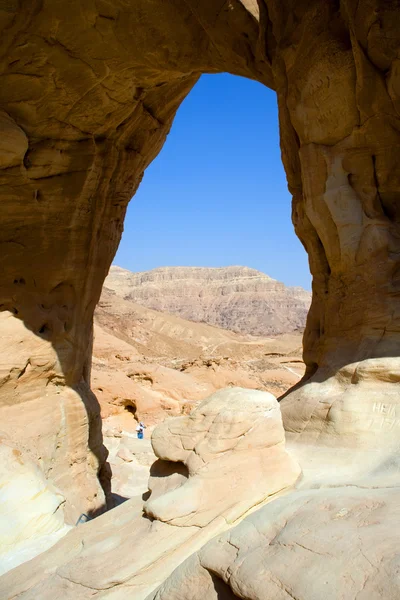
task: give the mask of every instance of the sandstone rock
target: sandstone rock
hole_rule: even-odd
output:
[[[158,268],[148,272],[134,273],[112,265],[104,285],[124,298],[160,311],[174,314],[193,321],[199,321],[245,334],[260,335],[277,334],[304,328],[311,298],[310,293],[301,288],[290,288],[260,272],[246,267],[202,268],[198,267],[172,267]]]
[[[165,421],[153,431],[152,443],[155,454],[164,461],[181,462],[188,468],[188,480],[181,486],[154,499],[153,494],[144,506],[145,512],[152,517],[172,524],[187,526],[194,525],[204,527],[220,514],[229,522],[234,521],[249,508],[262,502],[268,497],[291,485],[300,473],[298,465],[286,452],[284,446],[284,435],[279,406],[274,397],[264,392],[233,388],[217,392],[198,406],[190,415]]]
[[[117,456],[126,462],[131,462],[134,460],[134,456],[127,448],[123,447],[117,452]]]
[[[272,495],[294,483],[300,472],[297,463],[286,453],[278,403],[272,395],[250,390],[234,389],[215,393],[188,417],[179,417],[168,420],[172,434],[170,441],[164,439],[165,424],[158,425],[153,434],[153,446],[162,459],[153,464],[150,481],[151,495],[144,508],[153,518],[142,514],[142,504],[133,499],[72,531],[48,552],[0,579],[0,595],[30,599],[40,596],[42,600],[62,596],[64,600],[90,597],[95,589],[105,598],[124,598],[128,591],[140,600],[161,583],[181,561],[230,524],[237,522],[254,507],[254,502],[262,505]],[[134,545],[128,532],[134,532]]]
[[[182,597],[183,591],[195,600],[205,594],[211,599],[220,597],[265,600],[288,597],[318,599],[326,595],[346,599],[357,597],[361,599],[398,598],[399,588],[396,576],[398,557],[393,531],[400,486],[398,471],[399,402],[393,382],[397,381],[399,370],[399,358],[387,358],[364,361],[341,368],[335,377],[319,382],[312,378],[306,385],[291,393],[280,402],[287,431],[287,447],[299,461],[302,468],[302,477],[295,490],[244,519],[236,528],[218,537],[181,565],[149,600],[173,600]]]
[[[154,421],[154,414],[158,415],[163,413],[161,406],[163,395],[153,390],[130,377],[125,371],[125,366],[119,370],[114,368],[110,360],[110,363],[100,365],[96,361],[93,366],[93,389],[101,405],[103,419],[111,416],[117,414],[125,413],[127,421],[131,421],[132,425],[137,423],[134,418]],[[129,363],[131,369],[135,374],[134,363]],[[140,364],[140,370],[147,372],[142,364]],[[126,425],[119,420],[116,424],[122,424]]]
[[[47,481],[39,467],[25,456],[9,442],[5,436],[1,434],[0,442],[0,575],[39,554],[53,545],[71,529],[64,523],[64,510],[65,498]]]
[[[109,453],[108,458],[112,476],[111,483],[111,498],[113,506],[117,505],[129,499],[136,497],[142,499],[142,496],[148,492],[148,483],[150,467],[156,460],[155,456],[150,443],[149,439],[138,440],[135,433],[123,430],[118,432],[108,429],[104,430],[104,442]]]
[[[293,196],[292,217],[296,231],[308,253],[313,280],[313,297],[304,339],[307,380],[282,404],[285,422],[294,436],[293,450],[300,455],[306,485],[321,485],[321,473],[340,468],[339,482],[345,490],[338,512],[326,511],[328,518],[355,506],[349,488],[358,486],[363,531],[349,523],[340,538],[332,537],[328,552],[314,562],[343,597],[397,597],[397,559],[392,551],[394,503],[381,511],[382,528],[369,521],[365,508],[370,500],[382,502],[382,492],[365,486],[368,477],[382,487],[389,503],[397,492],[398,367],[400,316],[398,308],[399,278],[399,32],[398,3],[307,0],[262,1],[232,0],[227,3],[187,0],[122,2],[63,0],[56,3],[3,2],[0,17],[2,54],[0,96],[0,190],[2,211],[0,308],[0,414],[14,448],[27,454],[66,498],[65,513],[71,523],[78,512],[99,511],[104,505],[107,482],[106,453],[102,443],[99,407],[90,390],[93,312],[122,233],[125,210],[147,167],[160,150],[171,127],[177,109],[201,73],[227,72],[256,80],[276,90],[279,110],[280,144],[290,192]],[[126,597],[136,563],[138,578],[131,593],[138,598],[163,582],[170,570],[220,530],[207,525],[202,538],[197,527],[179,527],[137,517],[138,506],[131,500],[111,512],[72,531],[49,551],[1,577],[1,597],[50,598]],[[292,594],[279,585],[293,570],[293,554],[284,536],[280,565],[275,562],[276,544],[257,575],[278,581],[277,595]],[[312,582],[322,583],[310,564],[312,552],[292,582],[294,594],[317,596]],[[269,593],[271,588],[251,588],[251,571],[231,578],[239,597]],[[224,559],[212,557],[212,573],[220,573]],[[311,537],[319,535],[310,517],[304,515]],[[225,583],[220,595],[232,596]],[[332,526],[319,522],[328,536]],[[135,544],[127,533],[135,532]]]
[[[97,401],[87,384],[81,382],[73,387],[67,386],[62,364],[63,353],[59,347],[54,348],[50,341],[35,334],[24,326],[24,322],[8,312],[0,312],[1,345],[0,376],[0,408],[1,422],[7,424],[7,433],[13,446],[40,467],[46,478],[65,496],[65,517],[68,524],[75,524],[81,513],[95,512],[104,508],[104,493],[96,475],[106,459],[106,451],[102,444],[101,423]],[[69,347],[69,341],[64,339],[64,349]],[[88,436],[89,425],[93,430],[93,436]]]
[[[28,149],[28,139],[24,132],[8,114],[1,110],[0,113],[0,129],[2,133],[0,141],[0,168],[9,168],[15,166],[22,165],[25,154]]]
[[[250,516],[239,525],[211,542],[177,569],[155,595],[151,594],[147,600],[177,600],[183,598],[215,600],[241,598],[248,600],[271,600],[291,598],[306,598],[310,600],[319,600],[323,597],[348,599],[357,597],[361,600],[395,599],[399,596],[400,586],[395,574],[398,562],[395,520],[399,515],[399,490],[370,490],[366,498],[365,490],[349,489],[316,491],[315,490],[279,499]]]

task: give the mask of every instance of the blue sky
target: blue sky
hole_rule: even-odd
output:
[[[306,253],[295,235],[291,221],[291,201],[280,156],[276,97],[274,92],[256,82],[226,74],[203,76],[179,109],[170,133],[161,152],[147,170],[140,188],[128,207],[124,232],[114,263],[131,271],[142,271],[161,266],[217,266],[240,265],[255,268],[289,285],[300,285],[310,290],[311,281]]]

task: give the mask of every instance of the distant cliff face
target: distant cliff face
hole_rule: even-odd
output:
[[[135,273],[113,266],[105,282],[105,286],[124,298],[159,311],[171,313],[193,321],[202,322],[245,334],[258,335],[268,335],[288,332],[304,328],[311,299],[311,293],[299,287],[287,287],[283,284],[256,270],[246,267],[205,268],[201,267],[168,267],[155,269],[147,272]]]

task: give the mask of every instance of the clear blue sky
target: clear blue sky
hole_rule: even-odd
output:
[[[299,285],[309,289],[311,281],[306,253],[295,235],[291,221],[291,201],[280,156],[276,94],[260,84],[243,78],[223,74],[203,76],[179,109],[170,133],[161,152],[147,170],[140,188],[128,207],[124,233],[114,264],[133,271],[142,271],[161,266],[217,266],[240,265],[255,268],[289,285]]]

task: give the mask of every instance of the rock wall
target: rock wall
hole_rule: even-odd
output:
[[[185,319],[203,322],[244,334],[257,335],[280,334],[304,329],[312,295],[301,287],[289,287],[261,272],[247,267],[236,266],[217,268],[195,267],[162,267],[145,272],[135,273],[112,265],[104,285],[120,296],[156,310],[177,315]]]
[[[286,3],[284,8],[273,2],[268,4],[275,48],[271,55],[279,101],[282,155],[293,200],[293,220],[296,231],[308,252],[313,279],[313,298],[304,339],[304,358],[308,371],[302,389],[289,395],[282,405],[285,427],[303,440],[334,432],[353,447],[365,437],[377,444],[388,444],[387,436],[393,438],[398,427],[398,415],[396,385],[399,381],[399,358],[398,257],[399,221],[398,217],[400,120],[398,53],[400,42],[400,25],[397,2],[356,2],[346,0],[341,2]],[[382,411],[392,412],[387,422],[382,422]]]
[[[400,72],[398,3],[394,0],[257,0],[201,0],[137,0],[133,5],[120,0],[76,0],[53,2],[35,0],[22,4],[12,1],[0,2],[0,190],[2,206],[0,306],[2,310],[0,326],[0,420],[15,446],[25,450],[66,497],[66,514],[71,523],[82,512],[101,510],[105,497],[97,478],[107,490],[106,454],[102,445],[98,405],[90,390],[90,364],[93,311],[121,235],[126,205],[138,186],[144,170],[162,146],[178,106],[202,73],[224,71],[256,79],[278,91],[282,155],[293,200],[294,226],[309,255],[313,281],[313,299],[304,340],[308,382],[302,388],[282,404],[286,426],[297,435],[306,428],[336,427],[353,407],[345,404],[346,390],[361,380],[373,383],[377,395],[381,385],[394,408],[376,408],[373,393],[364,398],[371,417],[390,414],[382,433],[397,419],[395,384],[399,381],[399,216]],[[324,403],[323,386],[332,380],[343,407],[328,419],[333,400]]]
[[[308,251],[313,278],[313,303],[305,339],[305,354],[310,373],[321,367],[335,371],[339,366],[371,357],[398,355],[399,314],[397,308],[397,273],[399,266],[397,257],[399,180],[398,148],[399,144],[399,94],[398,52],[400,27],[395,2],[353,2],[349,0],[339,3],[309,2],[307,10],[294,8],[292,21],[271,9],[279,75],[276,79],[280,110],[282,152],[290,188],[294,196],[293,218],[297,233]]]

